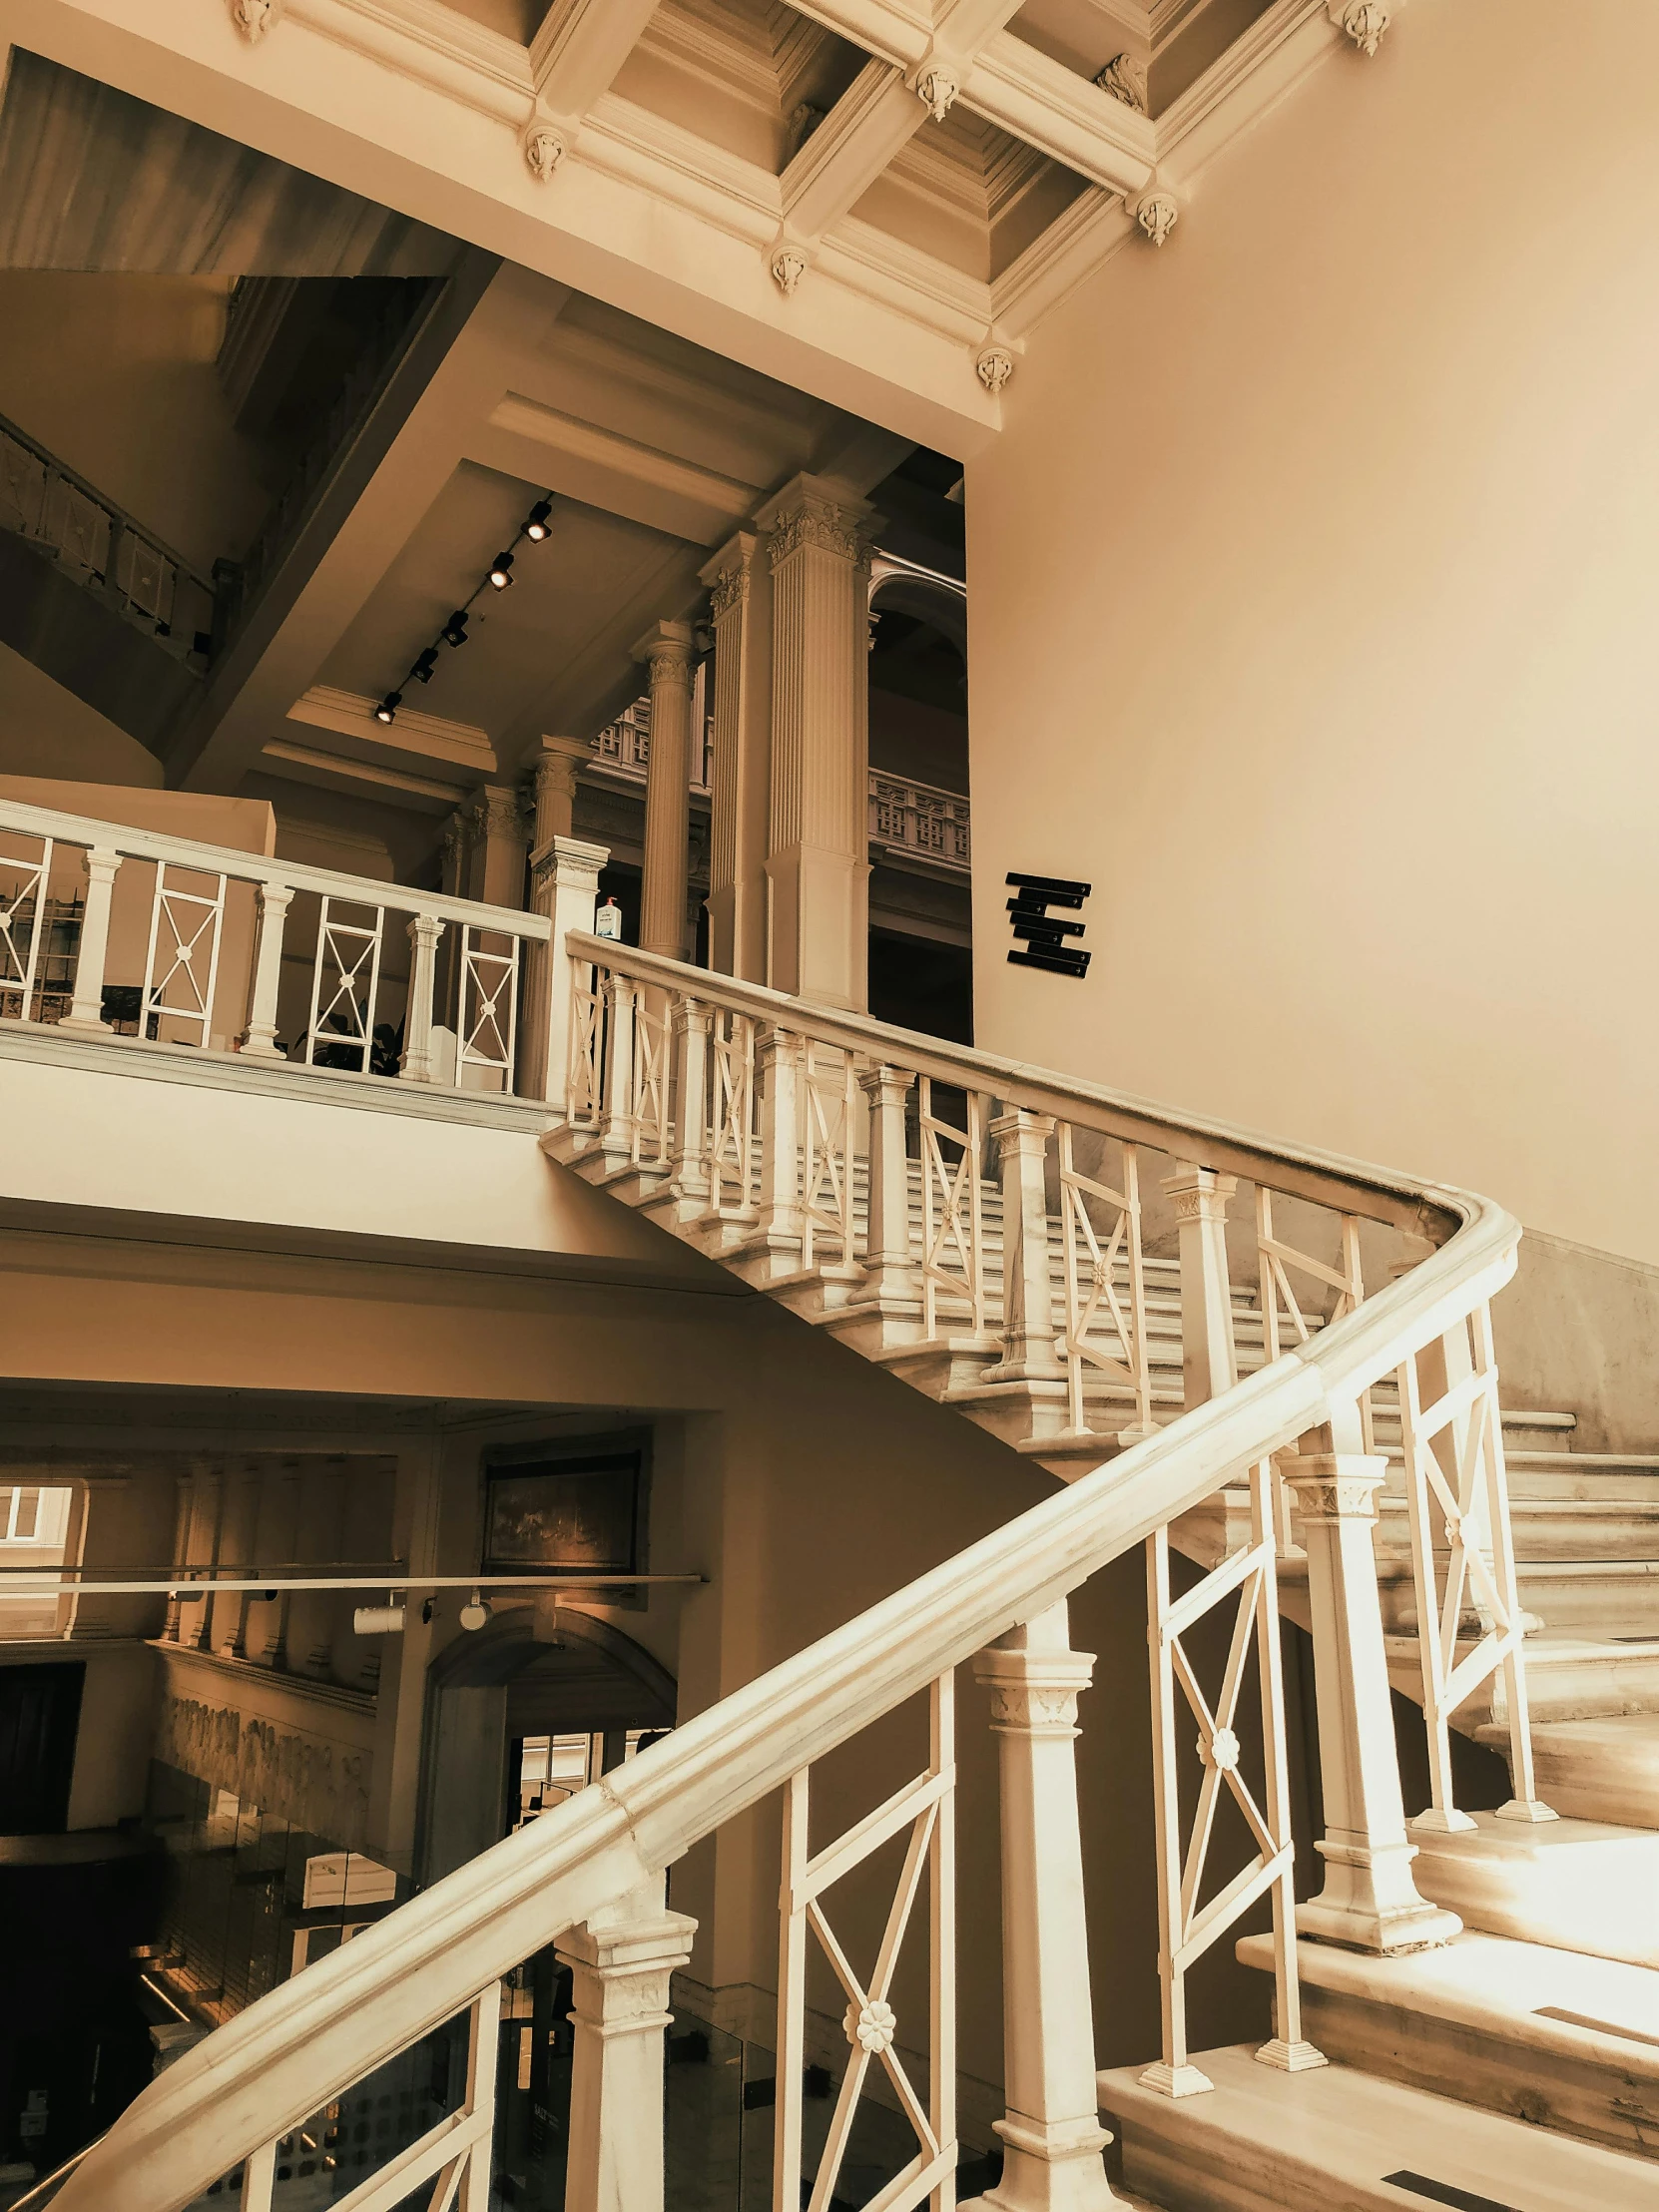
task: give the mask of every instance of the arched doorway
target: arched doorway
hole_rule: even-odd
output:
[[[418,1858],[421,1880],[430,1884],[508,1834],[520,1816],[525,1744],[586,1737],[592,1742],[591,1773],[622,1763],[632,1737],[674,1726],[678,1690],[673,1676],[644,1648],[607,1621],[562,1604],[557,1611],[556,1640],[548,1640],[545,1615],[532,1605],[515,1605],[497,1614],[483,1629],[453,1638],[429,1666]]]

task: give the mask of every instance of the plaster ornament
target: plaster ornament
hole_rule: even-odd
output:
[[[1201,1762],[1223,1774],[1236,1771],[1239,1764],[1242,1746],[1238,1735],[1230,1728],[1222,1727],[1217,1729],[1207,1745],[1202,1738],[1197,1746]]]
[[[793,296],[808,267],[805,255],[795,246],[783,245],[774,252],[770,265],[771,274],[786,296]]]
[[[891,2047],[896,2027],[896,2016],[892,2007],[882,1999],[870,1999],[860,2005],[848,2004],[843,2020],[843,2027],[849,2044],[873,2054],[877,2054]]]
[[[1179,207],[1173,197],[1162,190],[1155,189],[1148,193],[1135,205],[1135,216],[1141,230],[1156,248],[1161,248],[1175,227],[1179,217]]]
[[[536,123],[528,127],[521,142],[525,161],[533,177],[540,183],[548,183],[567,153],[564,137],[548,124]]]
[[[234,26],[250,44],[257,44],[281,17],[283,0],[230,0],[230,12]]]
[[[993,343],[984,347],[977,356],[975,363],[976,372],[983,386],[994,398],[999,395],[1013,373],[1015,362],[1012,353],[1004,346]]]
[[[1367,57],[1375,56],[1381,41],[1391,21],[1391,10],[1388,0],[1334,0],[1330,12],[1341,28]]]
[[[916,78],[913,88],[936,122],[942,122],[959,94],[960,83],[956,73],[941,64],[933,63],[923,69]]]
[[[1120,52],[1094,78],[1095,85],[1136,112],[1142,114],[1148,114],[1148,81],[1146,67],[1132,55]]]
[[[792,112],[786,130],[786,145],[790,159],[798,153],[825,120],[827,112],[823,107],[811,102],[801,102]]]

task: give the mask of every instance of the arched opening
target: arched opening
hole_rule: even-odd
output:
[[[436,1880],[497,1842],[526,1816],[569,1793],[559,1778],[578,1787],[628,1757],[640,1736],[674,1726],[677,1695],[675,1679],[639,1644],[603,1619],[562,1604],[555,1612],[517,1604],[497,1614],[482,1630],[454,1638],[430,1665],[418,1859],[424,1882]],[[585,1771],[574,1780],[575,1739],[587,1739]],[[526,1803],[525,1790],[537,1783],[538,1746],[545,1744],[537,1803]]]
[[[876,1018],[963,1042],[972,1042],[971,903],[965,591],[954,579],[882,553],[872,564],[870,594],[869,714],[870,853],[869,1010]]]

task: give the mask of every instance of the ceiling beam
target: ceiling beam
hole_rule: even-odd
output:
[[[555,0],[530,47],[530,63],[538,104],[549,115],[576,121],[582,119],[611,87],[656,10],[658,0]]]

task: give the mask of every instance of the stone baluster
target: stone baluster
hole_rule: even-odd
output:
[[[993,1119],[988,1129],[998,1148],[1002,1196],[1004,1293],[1003,1358],[985,1373],[985,1380],[1055,1382],[1064,1378],[1064,1369],[1055,1352],[1056,1325],[1050,1279],[1046,1185],[1047,1146],[1055,1125],[1052,1117],[1018,1108]]]
[[[102,1018],[102,1006],[115,876],[123,861],[116,848],[94,844],[85,855],[87,886],[77,954],[74,990],[70,1013],[57,1025],[63,1034],[110,1035],[112,1026]]]
[[[557,1957],[572,1970],[574,2036],[565,2201],[567,2212],[664,2212],[664,2057],[671,1975],[689,1961],[697,1921],[665,1909],[665,1879],[659,1877],[557,1939]]]
[[[696,646],[688,624],[661,621],[633,647],[633,657],[650,668],[651,740],[647,776],[640,940],[642,948],[680,961],[686,957],[692,669]]]
[[[758,537],[739,531],[699,574],[711,593],[711,621],[715,633],[709,912],[709,965],[748,981],[765,981],[767,971],[767,854],[771,741],[772,580],[769,561],[757,557]]]
[[[556,833],[532,857],[532,910],[550,917],[551,935],[546,949],[536,946],[526,985],[526,1039],[523,1060],[526,1095],[542,1094],[562,1119],[568,1112],[574,1009],[573,993],[578,979],[586,986],[592,974],[589,962],[572,962],[565,945],[570,931],[593,932],[599,875],[609,857],[608,849]]]
[[[1067,1604],[1061,1600],[975,1658],[974,1673],[991,1692],[991,1726],[999,1741],[1005,2116],[993,2125],[1004,2146],[1003,2176],[981,2201],[1001,2212],[1091,2212],[1115,2202],[1100,2155],[1110,2138],[1099,2125],[1089,1961],[1074,1752],[1077,1696],[1091,1681],[1094,1657],[1070,1649]]]
[[[261,882],[257,887],[258,917],[248,1021],[239,1041],[244,1057],[284,1058],[276,1043],[278,995],[284,933],[288,911],[295,894],[291,886],[276,882]]]
[[[607,1033],[604,1070],[604,1091],[601,1130],[601,1144],[609,1169],[617,1170],[632,1163],[636,1129],[633,1097],[635,983],[627,976],[611,972],[603,985]]]
[[[1237,1380],[1230,1277],[1226,1240],[1227,1206],[1237,1186],[1235,1177],[1183,1162],[1160,1185],[1172,1202],[1178,1223],[1183,1359],[1184,1403],[1188,1410],[1230,1389]]]
[[[672,1011],[675,1062],[675,1118],[671,1191],[672,1218],[681,1222],[699,1221],[710,1209],[711,1183],[708,1159],[708,1113],[712,1011],[704,1002],[691,997],[678,997]]]
[[[405,1081],[432,1083],[438,1076],[432,1047],[438,947],[447,926],[439,916],[417,913],[407,924],[411,958],[400,1073]]]
[[[884,1315],[915,1317],[919,1329],[919,1279],[910,1251],[909,1178],[905,1138],[905,1102],[914,1080],[910,1073],[882,1064],[865,1070],[857,1079],[868,1106],[868,1187],[864,1290],[861,1295],[876,1300]]]
[[[1279,1470],[1297,1502],[1307,1559],[1326,1835],[1316,1846],[1327,1866],[1323,1893],[1297,1910],[1299,1932],[1353,1949],[1384,1955],[1442,1944],[1460,1932],[1461,1921],[1421,1900],[1410,1869],[1417,1850],[1406,1835],[1374,1545],[1378,1493],[1384,1481],[1386,1460],[1361,1451],[1360,1407],[1343,1407],[1326,1432],[1327,1450],[1279,1455]]]

